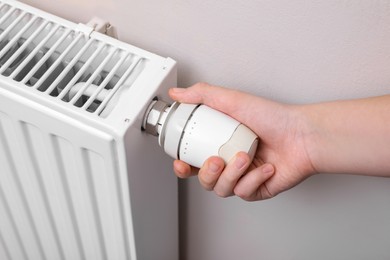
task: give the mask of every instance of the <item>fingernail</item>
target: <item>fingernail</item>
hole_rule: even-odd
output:
[[[235,165],[237,169],[241,169],[246,165],[247,161],[247,160],[241,157],[236,157],[235,161]]]
[[[182,93],[186,91],[186,89],[184,88],[171,88],[171,91],[174,93]]]
[[[209,170],[213,173],[217,173],[219,170],[220,166],[217,164],[213,162],[210,162],[209,166]]]
[[[265,174],[269,174],[273,172],[274,170],[273,166],[270,164],[265,165],[262,169],[262,172]]]

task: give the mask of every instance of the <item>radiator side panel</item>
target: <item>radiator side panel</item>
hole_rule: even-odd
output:
[[[149,135],[146,132],[140,131],[144,113],[139,113],[131,127],[130,126],[124,137],[125,143],[127,168],[131,169],[128,173],[130,195],[132,208],[132,212],[134,227],[135,240],[138,259],[148,259],[175,260],[179,259],[179,240],[178,181],[172,170],[172,158],[165,154],[158,144],[157,137]],[[176,67],[173,66],[165,79],[158,84],[160,87],[153,92],[146,94],[150,95],[149,100],[156,96],[162,100],[169,100],[168,93],[168,88],[177,85]],[[145,108],[149,105],[146,103]]]
[[[125,209],[129,209],[128,191],[125,186],[120,184],[127,181],[127,175],[119,170],[118,159],[124,155],[118,155],[118,144],[112,136],[72,120],[20,97],[14,95],[0,88],[0,259],[45,259],[49,260],[64,259],[78,260],[85,259],[135,259],[134,241],[131,218],[125,218]]]

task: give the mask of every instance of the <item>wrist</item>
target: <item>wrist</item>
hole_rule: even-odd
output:
[[[316,174],[322,171],[322,165],[320,153],[321,149],[321,143],[322,129],[319,127],[317,117],[319,116],[312,110],[311,105],[297,105],[294,109],[299,134],[302,140],[302,144],[306,155],[306,162],[304,168],[306,171],[308,176]]]

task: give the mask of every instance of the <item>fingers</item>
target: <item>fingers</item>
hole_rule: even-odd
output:
[[[266,183],[274,174],[275,170],[272,164],[267,163],[253,169],[246,173],[250,165],[250,158],[246,153],[240,152],[225,166],[223,159],[215,156],[209,158],[198,172],[198,179],[203,188],[209,191],[214,191],[219,197],[226,197],[236,195],[246,201],[254,201],[267,199],[277,195],[272,193],[268,190]],[[196,169],[185,163],[179,160],[174,160],[174,171],[179,178],[187,178],[196,175]]]
[[[234,195],[233,191],[238,181],[245,173],[250,164],[250,159],[249,155],[243,152],[238,152],[235,156],[226,166],[215,185],[214,190],[217,195],[221,197],[226,197]]]
[[[204,164],[198,173],[198,177],[199,181],[203,188],[209,191],[214,190],[217,195],[221,197],[226,197],[233,195],[233,191],[234,187],[240,178],[246,171],[250,163],[250,159],[248,155],[243,152],[239,152],[226,167],[222,158],[214,156],[209,158]],[[176,175],[180,178],[187,178],[192,176],[196,174],[192,169],[192,167],[180,160],[174,160],[174,170]]]
[[[225,167],[224,162],[221,158],[217,157],[212,157],[208,159],[200,170],[198,175],[199,181],[204,188],[209,191],[214,191],[218,196],[223,197],[227,197],[233,195],[233,191],[236,184],[241,177],[245,173],[248,168],[250,163],[249,155],[243,152],[239,152]]]
[[[241,178],[238,182],[234,189],[234,194],[247,201],[254,201],[267,199],[272,197],[277,194],[272,194],[268,189],[266,185],[266,181],[270,179],[273,175],[275,171],[274,167],[271,164],[267,163],[254,169]]]
[[[189,165],[184,162],[179,160],[175,160],[173,164],[174,171],[178,178],[187,178],[196,175],[195,169],[194,169]]]
[[[199,169],[198,178],[200,183],[205,189],[209,191],[213,190],[223,170],[225,165],[223,159],[219,157],[213,156],[208,159],[204,164],[200,170]]]

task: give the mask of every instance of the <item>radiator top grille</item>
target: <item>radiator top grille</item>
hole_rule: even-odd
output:
[[[88,37],[85,33],[39,16],[28,11],[0,2],[0,74],[22,84],[33,91],[39,92],[68,106],[73,106],[101,117],[107,117],[114,106],[116,99],[123,88],[131,86],[142,70],[145,59],[135,54],[106,42]]]

